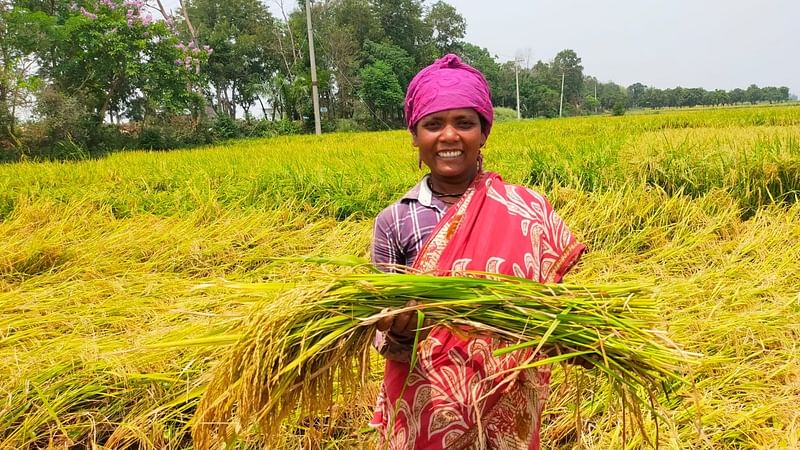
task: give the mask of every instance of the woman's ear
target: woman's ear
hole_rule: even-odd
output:
[[[484,147],[485,144],[487,140],[487,135],[482,133],[481,136],[482,136],[480,146],[480,148]]]
[[[419,146],[417,140],[417,135],[416,131],[411,131],[412,141],[412,146],[416,147],[418,148]]]

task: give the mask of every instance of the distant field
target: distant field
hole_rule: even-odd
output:
[[[308,280],[312,268],[282,257],[367,255],[372,217],[422,177],[408,134],[399,132],[340,134],[235,142],[220,147],[164,153],[124,152],[100,160],[71,163],[23,163],[0,166],[0,448],[192,448],[188,426],[205,385],[205,376],[225,346],[213,339],[236,326],[257,303],[243,296],[193,289],[198,284],[223,277],[230,280]],[[683,348],[705,355],[689,377],[695,385],[662,402],[668,413],[658,423],[660,448],[800,448],[800,111],[800,106],[662,112],[652,115],[511,122],[496,125],[486,147],[486,168],[544,192],[590,251],[568,278],[577,284],[636,280],[655,284],[663,312],[663,327]],[[545,448],[623,448],[622,410],[600,377],[587,374],[581,399],[559,368],[544,423]],[[299,449],[310,442],[323,448],[365,448],[374,438],[365,428],[375,392],[347,394],[323,426],[308,430],[306,419],[287,422],[284,449]],[[262,448],[256,433],[244,433],[241,448]],[[629,433],[627,448],[642,448],[642,437]],[[575,433],[575,405],[580,404],[581,432]],[[646,422],[650,439],[655,437],[656,422]]]

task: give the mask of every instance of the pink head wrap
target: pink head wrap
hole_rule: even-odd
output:
[[[455,54],[447,54],[416,74],[409,85],[405,99],[404,110],[407,127],[413,132],[419,120],[429,114],[451,109],[466,108],[473,108],[484,119],[485,123],[482,131],[487,137],[491,129],[493,120],[493,110],[490,91],[488,84],[481,72],[464,62]]]

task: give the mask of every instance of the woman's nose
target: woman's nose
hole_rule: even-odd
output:
[[[454,140],[458,138],[458,134],[456,128],[451,125],[445,125],[444,129],[442,131],[442,138],[446,140]]]

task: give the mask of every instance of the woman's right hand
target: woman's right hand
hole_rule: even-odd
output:
[[[376,326],[379,331],[388,333],[393,337],[400,340],[404,340],[413,339],[416,333],[418,322],[418,312],[415,310],[387,316],[377,321]],[[406,303],[405,307],[412,307],[418,304],[414,299]]]

